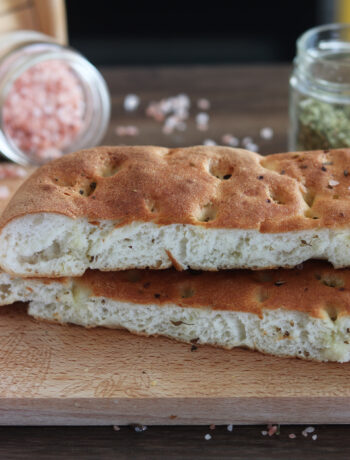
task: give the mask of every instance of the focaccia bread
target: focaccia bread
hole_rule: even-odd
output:
[[[311,261],[298,268],[288,270],[282,269],[256,272],[245,270],[210,272],[176,271],[172,269],[161,271],[140,270],[112,272],[88,271],[81,278],[47,279],[16,278],[4,273],[0,273],[0,305],[20,301],[30,301],[28,313],[36,318],[63,323],[72,323],[88,327],[103,326],[111,328],[125,328],[134,333],[148,335],[162,335],[194,344],[208,344],[229,348],[242,346],[279,356],[294,356],[312,360],[345,362],[350,360],[350,269],[334,270],[327,262]]]
[[[38,169],[24,184],[9,203],[0,222],[0,264],[5,271],[22,276],[79,276],[88,268],[108,271],[141,268],[165,269],[173,265],[178,269],[190,268],[208,270],[239,268],[253,268],[292,267],[310,258],[326,259],[338,268],[350,265],[350,149],[279,154],[265,157],[244,150],[221,147],[196,147],[172,150],[158,147],[120,147],[95,148],[68,155]]]

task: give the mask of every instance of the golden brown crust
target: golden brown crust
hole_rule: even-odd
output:
[[[136,221],[152,222],[162,225],[177,223],[199,225],[208,228],[228,228],[253,229],[269,233],[318,228],[339,228],[348,226],[350,222],[350,149],[279,154],[265,157],[241,149],[201,146],[173,150],[150,146],[120,147],[100,147],[71,154],[42,167],[31,176],[15,195],[6,209],[0,222],[0,227],[17,217],[32,213],[49,212],[62,214],[72,218],[85,217],[93,222],[102,219],[116,220],[120,226]]]
[[[264,270],[256,272],[247,270],[239,270],[211,272],[178,271],[170,269],[161,272],[149,270],[131,270],[123,272],[104,272],[88,270],[81,278],[74,278],[75,283],[89,290],[91,296],[110,298],[119,301],[145,305],[152,304],[164,305],[170,303],[185,307],[201,308],[206,306],[215,310],[242,311],[261,315],[263,309],[283,309],[304,312],[314,317],[345,315],[350,314],[350,269],[334,270],[328,263],[321,261],[309,261],[302,266],[292,269]]]

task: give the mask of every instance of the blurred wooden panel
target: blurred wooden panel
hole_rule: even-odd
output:
[[[37,30],[51,36],[55,37],[61,44],[67,44],[67,32],[65,4],[64,0],[0,0],[0,33],[5,33],[11,31],[23,29],[30,29]]]
[[[60,43],[65,44],[67,41],[67,36],[66,15],[65,4],[64,0],[34,0],[34,4],[39,25],[39,30],[46,34],[54,36]]]
[[[37,25],[36,18],[35,14],[27,8],[22,10],[14,12],[8,12],[4,14],[0,14],[0,32],[4,33],[20,29],[37,29]]]
[[[29,0],[0,0],[0,14],[2,14],[6,12],[12,12],[17,9],[22,8],[26,8],[30,2],[27,1]]]

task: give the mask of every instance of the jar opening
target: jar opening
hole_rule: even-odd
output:
[[[98,70],[82,56],[70,49],[51,44],[31,44],[17,50],[0,64],[0,104],[2,108],[0,115],[0,150],[8,157],[23,164],[41,164],[69,152],[96,145],[101,141],[108,124],[110,113],[110,99],[106,85]],[[2,64],[7,68],[1,75]]]
[[[316,80],[318,84],[331,84],[330,91],[333,84],[335,91],[338,86],[350,85],[350,24],[330,24],[313,28],[304,33],[297,41],[297,55],[296,62],[302,74],[304,73],[308,78],[312,78]]]

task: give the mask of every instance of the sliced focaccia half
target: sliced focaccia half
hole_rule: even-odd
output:
[[[221,147],[197,147],[178,149],[139,147],[102,147],[71,154],[38,169],[23,185],[9,203],[0,222],[0,264],[5,271],[22,276],[80,276],[88,268],[108,271],[141,268],[164,269],[170,267],[209,270],[244,268],[292,267],[310,258],[326,259],[338,268],[350,265],[350,149],[281,154],[264,157],[248,151]]]
[[[299,268],[256,272],[244,270],[213,272],[176,271],[172,269],[162,271],[138,270],[111,272],[88,271],[80,278],[48,279],[16,278],[4,273],[0,274],[0,304],[9,304],[16,301],[29,301],[28,313],[39,319],[64,323],[72,323],[89,328],[99,326],[111,328],[125,328],[134,333],[148,335],[161,335],[194,344],[208,344],[225,348],[244,347],[279,356],[299,357],[312,360],[345,362],[350,360],[350,269],[334,270],[328,263],[311,261]]]

